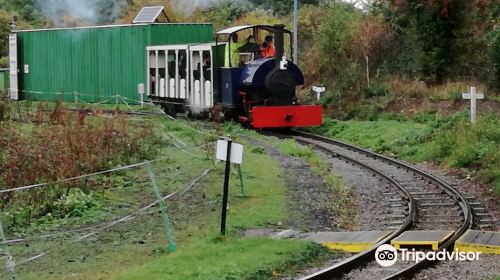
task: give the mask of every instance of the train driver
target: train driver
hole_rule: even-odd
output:
[[[263,58],[268,58],[273,57],[276,55],[276,51],[274,46],[273,43],[273,38],[271,35],[267,35],[265,38],[265,40],[262,45],[262,47],[261,54]]]
[[[231,67],[239,67],[240,63],[240,54],[239,49],[245,44],[243,43],[239,43],[238,40],[238,35],[237,33],[233,33],[231,37],[231,42],[228,51],[226,51],[225,62],[225,67],[230,67],[229,61],[231,61]]]

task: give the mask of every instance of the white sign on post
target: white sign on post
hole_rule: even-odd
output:
[[[243,145],[235,143],[232,143],[231,148],[231,155],[230,162],[233,163],[240,164],[242,163],[243,153]],[[217,142],[216,155],[216,159],[223,161],[226,161],[227,155],[227,144],[228,142],[224,140],[218,140]]]
[[[319,102],[322,93],[326,91],[326,88],[325,87],[320,85],[318,86],[314,85],[311,90],[317,94],[317,99]]]
[[[145,89],[145,85],[143,83],[139,83],[137,86],[137,90],[139,95],[140,95],[141,103],[141,107],[145,106],[144,105],[144,99]]]
[[[475,123],[476,119],[476,100],[479,99],[484,99],[484,95],[481,93],[477,93],[476,90],[476,86],[475,88],[474,86],[470,88],[470,93],[463,93],[462,96],[463,99],[470,99],[470,111],[471,123]]]

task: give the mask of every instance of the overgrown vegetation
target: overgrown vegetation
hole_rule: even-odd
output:
[[[71,105],[77,112],[65,110],[67,105],[61,103],[25,102],[9,103],[5,101],[0,104],[2,119],[0,126],[3,141],[1,162],[10,168],[11,154],[8,149],[22,145],[28,146],[22,151],[30,160],[31,173],[12,178],[19,180],[31,175],[34,183],[44,182],[141,161],[152,158],[165,158],[152,164],[162,196],[184,188],[192,179],[208,168],[214,169],[188,191],[166,202],[173,227],[177,250],[174,254],[167,254],[165,231],[158,208],[154,207],[130,219],[114,224],[120,218],[135,212],[156,199],[146,172],[141,167],[92,177],[87,180],[75,180],[17,193],[2,205],[4,210],[0,217],[9,239],[21,238],[26,241],[9,245],[10,252],[20,264],[15,271],[21,279],[65,279],[69,277],[76,279],[107,278],[161,279],[167,274],[176,279],[195,277],[206,279],[218,279],[232,277],[238,279],[274,279],[338,255],[310,242],[288,240],[284,241],[242,237],[242,232],[249,228],[285,228],[288,220],[286,189],[282,171],[272,158],[250,144],[245,145],[245,159],[242,169],[246,195],[241,197],[238,175],[232,173],[227,233],[225,239],[218,236],[223,165],[213,165],[213,144],[218,134],[224,133],[223,127],[205,129],[206,124],[173,121],[161,116],[128,116],[118,113],[99,113],[99,108],[78,110],[79,106]],[[22,261],[42,251],[49,254],[26,264]],[[104,226],[105,229],[81,239],[85,235]],[[90,145],[77,138],[91,139]],[[55,151],[43,150],[44,145]],[[114,105],[100,105],[112,109]],[[14,159],[20,159],[22,155],[16,154]],[[198,269],[188,270],[194,264]],[[12,187],[2,183],[5,188]]]
[[[161,143],[151,132],[152,128],[147,122],[140,125],[130,123],[118,112],[111,116],[103,113],[89,111],[83,108],[75,112],[65,110],[59,102],[53,109],[48,109],[46,104],[40,102],[37,108],[21,115],[15,112],[15,104],[5,100],[0,102],[0,187],[5,189],[75,177],[80,175],[109,169],[124,164],[128,164],[151,158],[155,154]],[[0,207],[8,210],[4,215],[11,227],[29,224],[35,218],[40,218],[47,215],[65,217],[79,215],[98,204],[92,199],[93,193],[100,192],[109,187],[105,182],[93,179],[56,183],[44,188],[37,188],[24,192],[13,192],[3,193],[0,198]]]

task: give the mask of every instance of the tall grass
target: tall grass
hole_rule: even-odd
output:
[[[160,142],[151,136],[152,129],[150,124],[143,122],[139,125],[129,123],[124,116],[118,113],[110,115],[84,109],[74,112],[65,110],[59,102],[53,110],[47,110],[46,104],[41,103],[35,110],[26,114],[22,121],[15,120],[9,115],[0,120],[0,189],[4,189],[38,183],[55,181],[64,178],[74,177],[84,174],[108,169],[121,164],[133,162],[151,157]],[[56,184],[19,193],[5,193],[0,196],[0,207],[6,208],[18,206],[30,206],[28,213],[23,215],[28,223],[32,218],[42,216],[57,208],[57,202],[61,197],[70,195],[73,188],[78,188],[87,193],[98,190],[104,186],[93,179]],[[14,103],[2,102],[5,112],[12,112]]]

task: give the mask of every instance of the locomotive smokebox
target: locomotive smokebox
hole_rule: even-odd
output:
[[[275,68],[278,69],[280,68],[280,63],[284,54],[284,33],[285,25],[281,24],[277,24],[275,25],[274,26],[275,48],[276,52],[276,63]]]
[[[292,75],[287,69],[287,61],[283,61],[284,51],[284,30],[285,26],[281,24],[274,25],[275,48],[276,52],[274,69],[268,74],[265,80],[265,87],[271,98],[273,105],[291,105],[295,97],[295,88],[297,84]]]

